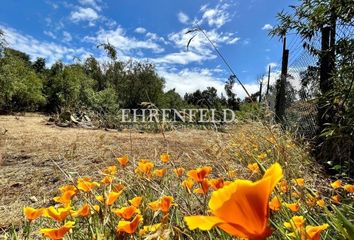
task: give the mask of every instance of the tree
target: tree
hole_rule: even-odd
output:
[[[5,49],[5,57],[0,59],[0,108],[4,111],[33,111],[38,109],[45,102],[45,98],[42,93],[42,80],[36,75],[35,71],[28,66],[28,62],[27,55],[18,51]]]
[[[346,169],[348,173],[354,174],[354,169],[349,167],[354,163],[354,110],[353,108],[354,100],[352,91],[354,82],[353,52],[354,42],[352,35],[338,34],[337,30],[340,27],[346,31],[352,26],[352,20],[354,16],[354,8],[351,0],[303,0],[299,6],[291,6],[293,13],[288,13],[282,12],[278,14],[279,24],[272,30],[271,34],[274,35],[284,36],[287,32],[292,31],[300,35],[304,42],[304,47],[311,53],[319,57],[319,76],[314,76],[319,88],[319,93],[317,97],[318,121],[318,129],[316,155],[319,160],[326,163],[333,163],[330,167],[339,164],[342,170]],[[317,49],[316,46],[311,45],[310,42],[317,34],[321,34],[321,49]]]

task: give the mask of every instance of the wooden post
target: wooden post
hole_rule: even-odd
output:
[[[269,94],[270,79],[271,67],[269,64],[268,75],[267,88],[266,92],[266,96],[270,95]]]
[[[260,89],[259,94],[260,92],[259,97],[259,103],[261,103],[262,99],[262,91],[263,81],[262,83],[263,78],[263,76],[260,81]]]
[[[282,68],[281,73],[281,77],[279,81],[277,83],[277,90],[275,107],[276,121],[279,123],[284,124],[285,115],[286,91],[286,82],[288,70],[288,65],[289,51],[286,47],[286,37],[284,37],[283,44]]]

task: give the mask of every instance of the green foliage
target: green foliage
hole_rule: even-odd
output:
[[[4,111],[31,111],[36,110],[45,102],[45,98],[42,94],[42,80],[36,75],[35,71],[28,66],[28,61],[27,56],[15,50],[5,49],[5,57],[0,60],[1,64],[0,65],[0,108]]]
[[[322,132],[317,135],[318,145],[316,153],[319,160],[324,163],[330,163],[330,169],[337,165],[341,166],[340,170],[353,175],[354,173],[352,166],[354,163],[354,132],[353,128],[354,120],[354,95],[353,91],[354,85],[354,75],[353,56],[354,40],[351,34],[341,34],[338,30],[343,27],[350,33],[354,13],[352,1],[348,0],[339,1],[339,0],[310,0],[306,1],[301,1],[298,6],[291,6],[292,12],[288,13],[282,12],[278,14],[279,24],[271,32],[272,35],[284,36],[288,32],[294,32],[302,37],[304,41],[304,47],[311,53],[321,58],[319,66],[313,66],[301,74],[303,86],[300,93],[305,98],[316,98],[318,103],[318,110],[319,128]],[[324,49],[320,51],[314,46],[310,45],[307,41],[311,41],[315,36],[322,32],[323,26],[328,26],[330,35],[329,45],[329,49]]]

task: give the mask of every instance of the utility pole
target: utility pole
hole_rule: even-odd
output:
[[[269,64],[268,75],[267,88],[266,92],[266,96],[268,96],[269,92],[270,80],[271,67]]]
[[[286,38],[284,35],[283,44],[282,67],[281,72],[281,77],[279,81],[278,79],[277,86],[277,90],[275,108],[276,121],[279,123],[284,124],[286,96],[286,82],[288,71],[288,65],[289,51],[286,47]]]

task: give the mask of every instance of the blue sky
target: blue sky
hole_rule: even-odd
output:
[[[5,31],[8,46],[28,53],[34,59],[38,57],[45,57],[49,66],[58,59],[70,63],[76,57],[83,59],[91,54],[98,58],[103,62],[106,61],[104,52],[96,48],[97,44],[108,41],[117,48],[119,59],[147,60],[154,63],[160,75],[166,79],[165,91],[174,88],[181,94],[212,86],[216,87],[219,92],[223,92],[223,85],[230,74],[205,38],[199,34],[193,39],[189,51],[186,50],[187,41],[194,35],[185,35],[186,30],[193,28],[193,23],[198,22],[224,55],[241,81],[245,83],[250,92],[255,92],[258,88],[257,77],[264,73],[268,65],[279,66],[281,57],[281,43],[278,38],[271,39],[268,35],[268,31],[276,24],[276,13],[297,2],[293,0],[251,0],[247,1],[235,0],[215,0],[211,1],[195,0],[149,0],[145,1],[137,0],[79,0],[65,1],[43,0],[2,0],[2,6],[0,10],[0,28]],[[241,98],[245,95],[240,86],[235,86],[235,91]]]

